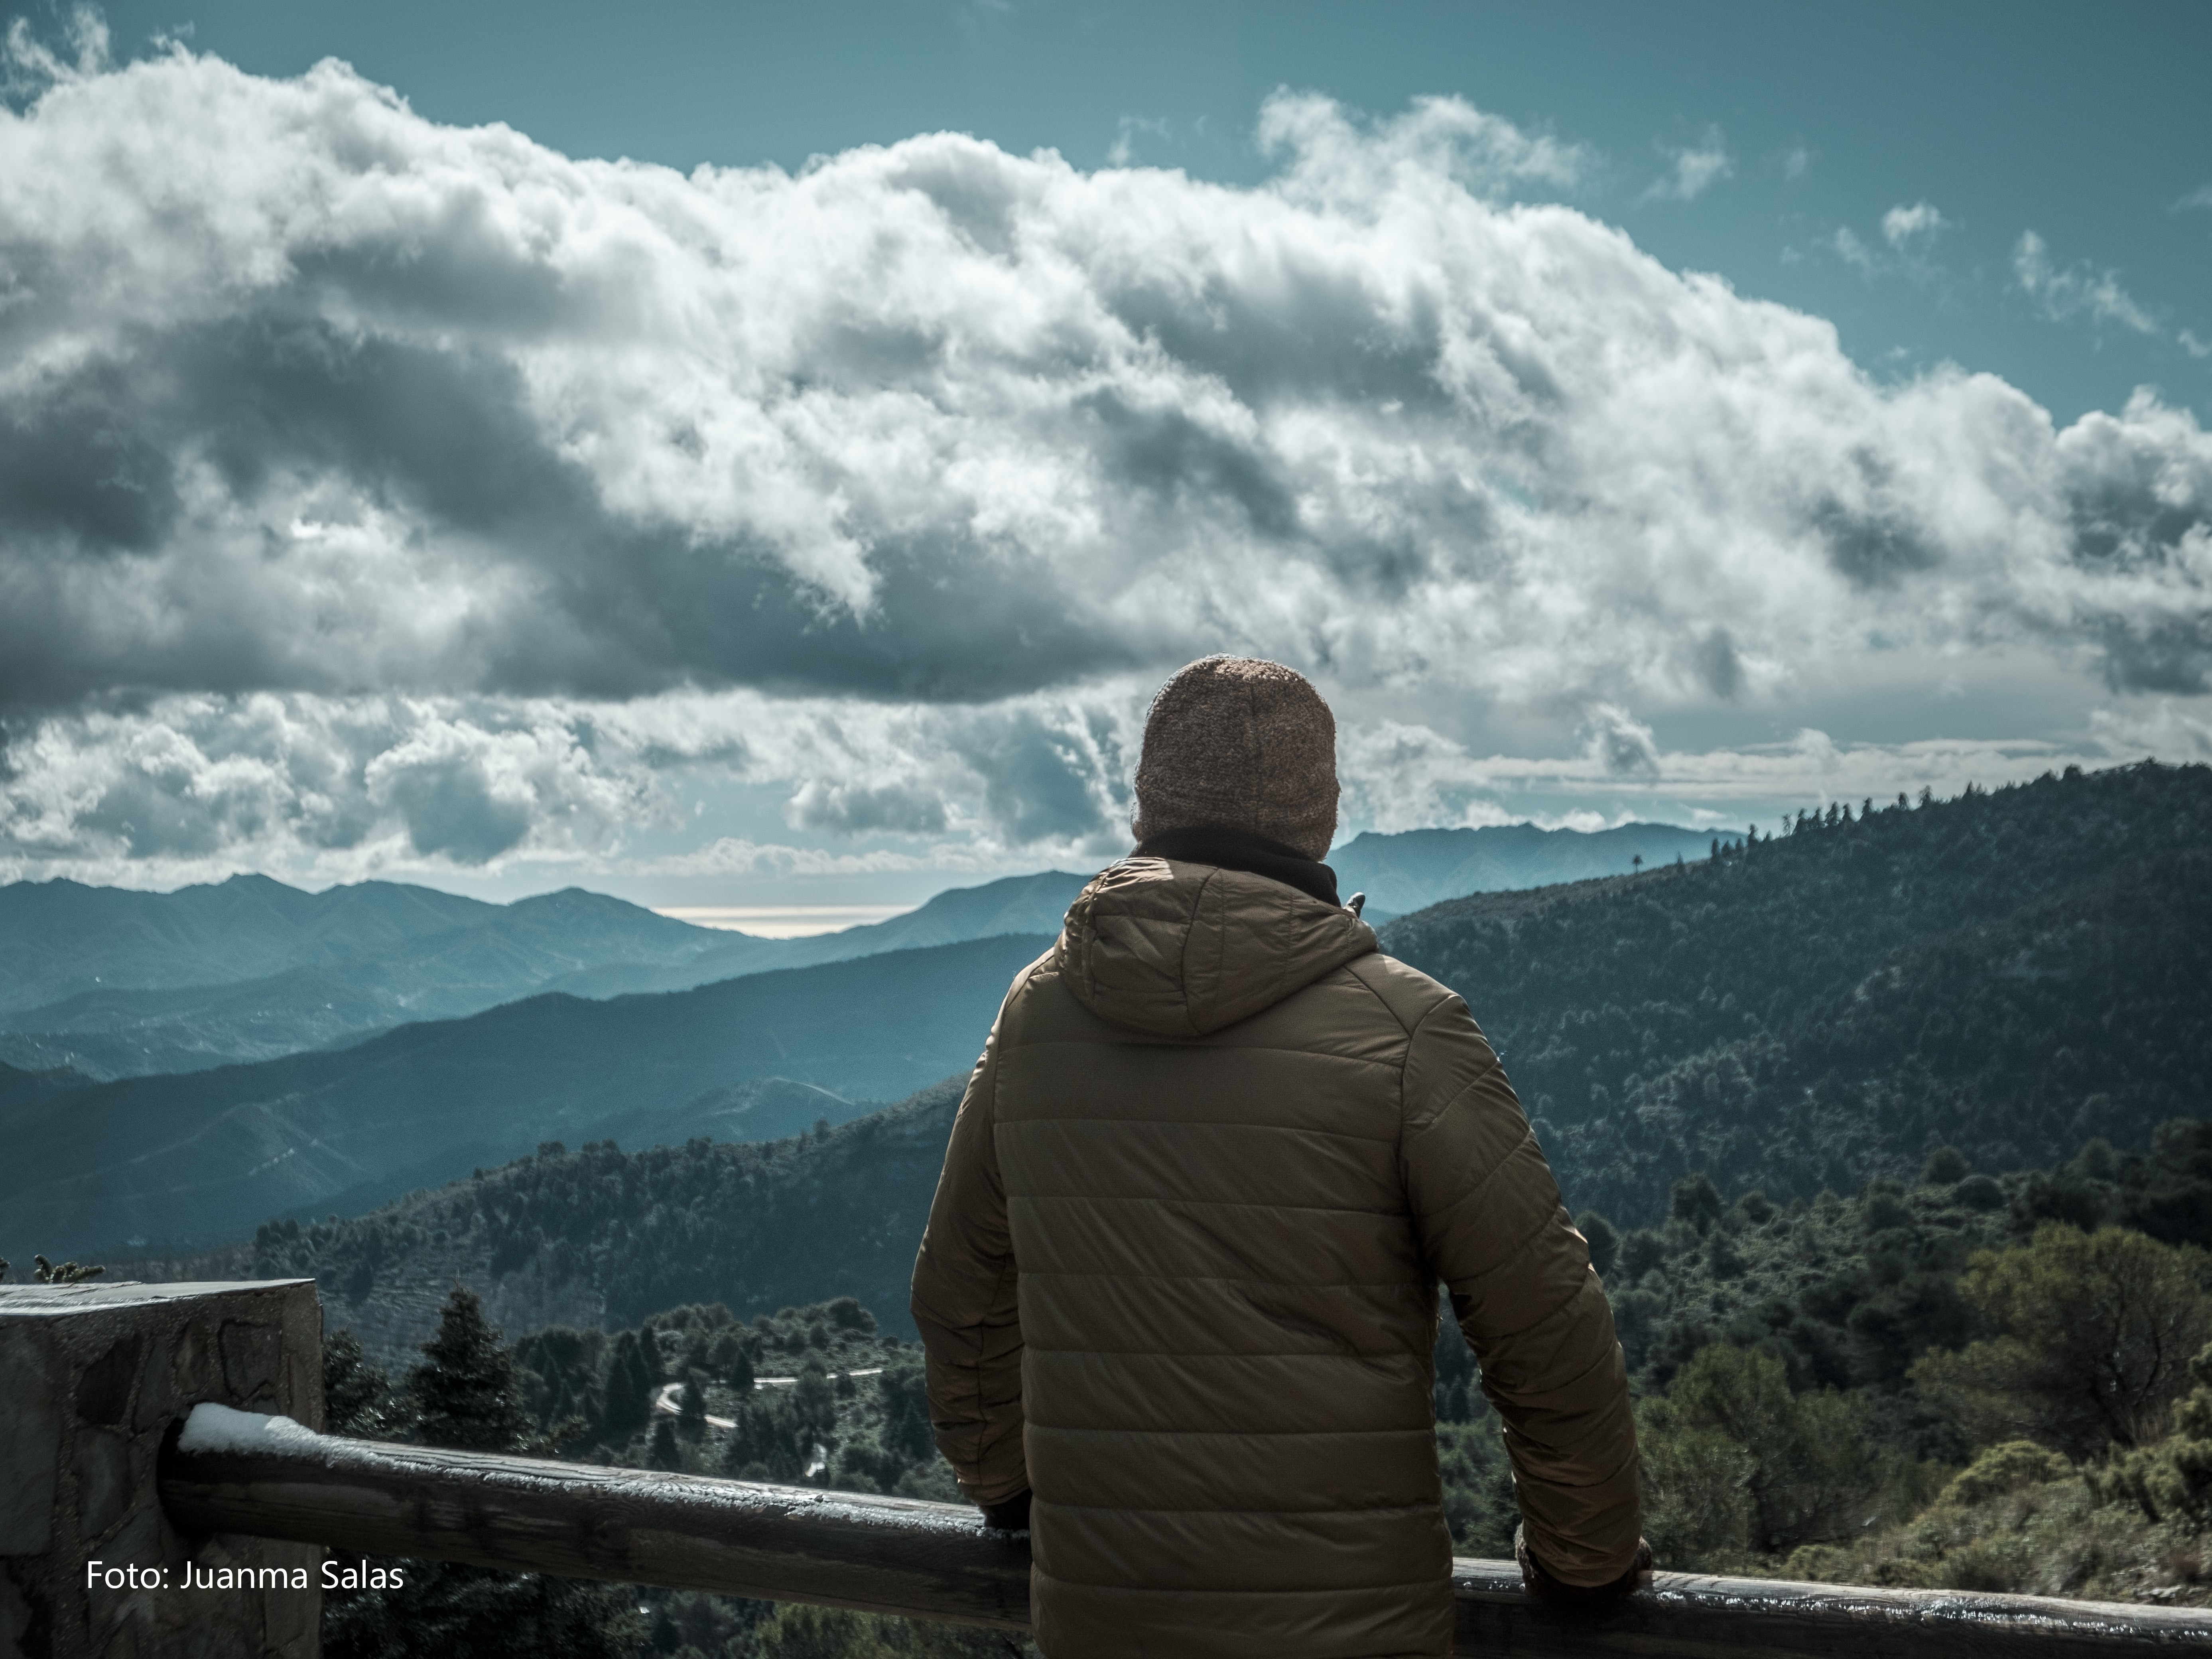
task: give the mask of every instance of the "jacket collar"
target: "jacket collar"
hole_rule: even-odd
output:
[[[1225,826],[1203,825],[1167,830],[1147,836],[1135,847],[1132,856],[1158,858],[1249,872],[1282,883],[1334,907],[1340,903],[1335,874],[1328,865],[1308,858],[1285,844],[1248,830]]]

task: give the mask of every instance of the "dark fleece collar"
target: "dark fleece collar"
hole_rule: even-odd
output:
[[[1287,884],[1334,907],[1340,907],[1335,875],[1328,866],[1306,857],[1282,842],[1243,830],[1222,826],[1195,826],[1161,831],[1147,837],[1135,847],[1133,855],[1206,865],[1252,873]]]

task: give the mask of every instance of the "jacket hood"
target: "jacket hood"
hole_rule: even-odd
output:
[[[1377,949],[1374,931],[1351,913],[1267,877],[1200,864],[1133,856],[1108,868],[1085,888],[1070,908],[1056,952],[1069,988],[1090,1011],[1112,1024],[1154,1037],[1185,1037],[1208,1034],[1258,1013],[1337,968]]]

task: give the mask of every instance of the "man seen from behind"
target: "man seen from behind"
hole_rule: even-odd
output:
[[[936,1435],[964,1491],[995,1524],[1031,1528],[1033,1626],[1045,1659],[1381,1659],[1450,1652],[1454,1613],[1434,1431],[1431,1355],[1442,1284],[1504,1425],[1522,1516],[1522,1565],[1533,1591],[1568,1599],[1626,1594],[1642,1565],[1636,1443],[1623,1363],[1603,1291],[1502,1067],[1459,996],[1377,951],[1375,933],[1340,902],[1326,857],[1337,823],[1334,717],[1306,679],[1273,662],[1214,656],[1176,674],[1152,705],[1136,777],[1135,850],[1085,888],[1053,949],[1015,979],[960,1108],[913,1280]]]

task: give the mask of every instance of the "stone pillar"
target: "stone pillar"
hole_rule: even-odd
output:
[[[165,1518],[155,1488],[156,1453],[173,1425],[201,1401],[288,1416],[315,1430],[323,1427],[320,1316],[312,1279],[252,1283],[0,1286],[0,1659],[155,1659],[158,1656],[213,1659],[314,1659],[319,1651],[320,1547],[236,1537],[181,1536]]]

